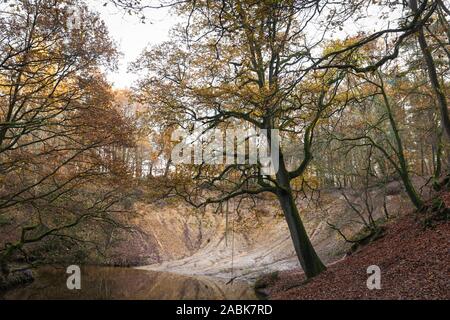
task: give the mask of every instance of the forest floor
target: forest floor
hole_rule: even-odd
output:
[[[450,225],[448,221],[435,222],[431,227],[425,228],[423,223],[417,220],[414,215],[410,214],[397,219],[386,226],[386,231],[383,237],[361,248],[341,261],[329,266],[326,272],[307,282],[302,271],[298,270],[283,271],[277,274],[268,275],[259,279],[259,285],[264,287],[263,292],[268,295],[268,299],[297,299],[301,300],[356,299],[450,299]],[[381,270],[381,290],[369,290],[366,283],[368,279],[367,268],[372,265],[378,265]]]

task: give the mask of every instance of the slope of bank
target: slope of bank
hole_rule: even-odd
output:
[[[208,236],[204,235],[199,243],[199,249],[189,255],[176,259],[167,259],[139,268],[146,270],[171,272],[190,275],[204,275],[230,279],[247,280],[253,282],[263,274],[274,272],[299,268],[299,263],[294,250],[287,225],[278,204],[274,199],[266,198],[260,198],[255,202],[249,201],[241,205],[243,215],[234,211],[231,204],[228,219],[224,216],[209,214],[204,216],[215,222],[209,225]],[[324,190],[321,194],[319,207],[316,202],[298,199],[298,204],[304,223],[314,247],[324,263],[329,264],[341,259],[351,246],[347,243],[329,226],[328,222],[339,227],[346,234],[350,236],[360,232],[363,225],[354,221],[359,218],[347,204],[341,193],[336,190]],[[398,183],[389,184],[389,194],[386,200],[386,209],[393,215],[412,210]],[[373,189],[370,194],[373,201],[373,219],[383,219],[385,215],[383,205],[383,190]],[[364,206],[358,194],[347,195],[353,204]],[[159,228],[151,233],[168,234],[168,229]],[[176,229],[171,229],[169,237],[176,239]],[[193,224],[189,234],[198,234]],[[148,216],[153,216],[153,209],[147,208]],[[153,221],[150,225],[153,230],[156,225]],[[179,213],[187,210],[178,210]]]
[[[299,264],[293,247],[288,228],[278,203],[272,196],[262,196],[240,201],[233,201],[219,210],[210,207],[206,210],[196,210],[185,203],[176,199],[166,199],[155,202],[144,202],[145,196],[137,197],[134,201],[130,201],[129,214],[120,217],[122,225],[131,226],[126,229],[107,229],[107,237],[97,237],[97,245],[94,249],[90,244],[67,247],[65,242],[57,246],[51,241],[43,242],[28,252],[28,257],[34,261],[40,259],[44,264],[64,266],[74,264],[128,267],[133,266],[147,270],[168,272],[192,276],[207,276],[227,279],[246,280],[252,282],[264,274],[274,272],[299,268]],[[324,263],[329,264],[342,259],[350,246],[327,223],[333,224],[350,237],[360,232],[363,226],[339,190],[330,189],[320,191],[320,199],[313,195],[308,198],[298,197],[297,203],[310,238],[317,252]],[[394,216],[401,212],[410,211],[410,204],[399,183],[394,181],[388,184],[385,189],[372,189],[369,193],[373,203],[373,219],[383,219],[387,212]],[[356,206],[364,207],[365,204],[358,193],[347,191],[347,198]],[[98,233],[81,231],[79,238]],[[23,268],[23,261],[17,261],[17,268]]]
[[[330,266],[326,272],[307,282],[301,270],[295,269],[264,277],[259,281],[261,286],[267,286],[263,290],[270,299],[298,299],[302,300],[315,299],[450,299],[450,225],[449,221],[437,223],[431,227],[427,228],[412,215],[407,215],[388,225],[385,235],[380,239],[370,244],[335,264]],[[381,270],[381,290],[368,290],[367,285],[367,268],[372,265],[378,265]]]

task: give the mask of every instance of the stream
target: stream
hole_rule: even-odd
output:
[[[68,290],[66,283],[67,279],[70,275],[66,274],[66,270],[62,268],[48,267],[38,269],[34,271],[35,281],[31,284],[14,289],[0,295],[0,299],[69,299],[98,300],[113,300],[117,299],[124,300],[207,300],[249,300],[256,299],[255,293],[250,283],[237,281],[227,285],[227,280],[218,278],[198,276],[194,277],[165,272],[161,272],[124,268],[86,266],[81,268],[81,290]]]

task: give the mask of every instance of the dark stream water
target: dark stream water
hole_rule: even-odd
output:
[[[81,267],[81,290],[68,290],[66,283],[69,276],[63,268],[44,267],[33,272],[36,280],[31,284],[0,294],[0,299],[103,299],[112,300],[116,299],[125,300],[129,299],[144,300],[202,300],[207,299],[220,300],[238,299],[242,300],[257,299],[254,291],[248,282],[235,282],[229,284],[224,280],[208,277],[192,277],[163,272],[158,272],[125,268],[97,267]]]

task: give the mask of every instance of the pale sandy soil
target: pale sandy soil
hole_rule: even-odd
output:
[[[244,221],[235,221],[233,233],[233,214],[228,217],[228,230],[224,217],[213,216],[209,218],[211,225],[203,230],[203,235],[199,249],[187,256],[141,267],[139,269],[159,271],[165,271],[189,275],[203,275],[229,279],[235,279],[253,281],[261,275],[277,271],[296,269],[300,267],[293,248],[287,226],[275,202],[258,204],[265,210],[257,218],[253,217]],[[349,235],[360,230],[360,225],[344,222],[355,218],[354,213],[347,207],[343,197],[331,191],[328,195],[323,195],[323,210],[312,209],[299,201],[299,206],[302,210],[306,227],[318,254],[326,264],[330,264],[343,258],[350,246],[325,223],[329,221],[339,226]],[[388,209],[392,215],[408,209],[407,201],[402,194],[397,194],[388,197]],[[377,218],[383,216],[382,203],[379,199],[375,202]],[[175,229],[170,234],[176,244],[178,242]],[[165,248],[170,250],[170,241],[168,241]],[[241,228],[243,224],[247,224],[245,228]]]

